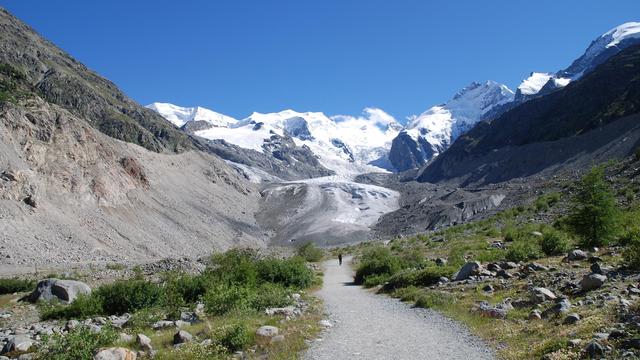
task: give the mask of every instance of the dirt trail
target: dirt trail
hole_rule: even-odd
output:
[[[338,266],[337,260],[326,261],[323,287],[318,294],[324,301],[331,322],[334,326],[326,331],[324,338],[313,343],[303,358],[311,360],[332,359],[495,359],[491,349],[479,339],[473,336],[461,325],[433,311],[422,309],[415,309],[395,299],[370,293],[358,286],[351,285],[352,277],[351,258],[346,258],[342,266]]]

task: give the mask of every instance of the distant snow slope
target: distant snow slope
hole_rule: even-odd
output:
[[[518,89],[517,99],[524,99],[537,94],[545,88],[551,89],[555,89],[563,87],[576,80],[592,70],[607,59],[623,49],[640,41],[640,22],[628,22],[612,29],[595,39],[586,50],[582,56],[577,59],[566,69],[557,72],[553,74],[536,72],[522,82]]]
[[[291,136],[297,146],[307,146],[318,157],[321,164],[339,174],[345,175],[376,171],[385,171],[386,155],[393,139],[402,127],[394,118],[380,109],[368,108],[364,110],[362,115],[357,117],[344,115],[330,117],[320,112],[297,112],[293,110],[286,110],[276,113],[261,113],[255,112],[245,119],[237,120],[202,108],[183,108],[175,105],[154,103],[148,106],[176,125],[180,124],[184,125],[184,121],[194,121],[199,119],[191,115],[197,109],[201,119],[210,122],[212,126],[203,130],[196,131],[195,135],[208,139],[221,139],[241,147],[263,152],[264,140],[270,138],[273,134]],[[211,119],[216,119],[215,124]]]
[[[411,120],[404,131],[412,140],[412,144],[407,144],[408,139],[400,143],[396,141],[396,146],[402,146],[408,150],[400,151],[392,148],[391,162],[397,170],[406,170],[406,166],[402,165],[403,157],[418,155],[419,159],[413,163],[420,165],[434,157],[448,148],[452,141],[475,125],[485,113],[497,106],[504,104],[513,100],[514,94],[507,86],[491,81],[481,83],[474,82],[460,91],[447,103],[435,106]],[[405,153],[407,151],[412,154]]]
[[[370,226],[375,224],[382,215],[399,208],[399,192],[382,187],[354,182],[340,176],[333,176],[272,185],[262,191],[262,211],[256,218],[266,228],[277,229],[272,240],[280,244],[297,244],[312,241],[321,246],[329,246],[368,240],[370,235]]]
[[[147,106],[149,108],[157,112],[178,127],[181,127],[188,122],[193,121],[204,121],[214,126],[228,126],[237,122],[237,120],[231,117],[200,107],[182,107],[167,103],[154,103]]]

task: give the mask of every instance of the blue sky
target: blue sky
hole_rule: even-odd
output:
[[[268,0],[191,1],[137,0],[83,1],[0,0],[0,4],[89,67],[116,83],[129,95],[142,104],[159,101],[188,106],[200,105],[241,119],[254,111],[269,112],[290,108],[300,111],[322,111],[328,114],[358,114],[366,107],[379,107],[401,120],[446,100],[471,81],[497,80],[513,88],[532,71],[555,71],[565,67],[583,52],[594,37],[624,22],[640,20],[640,0],[555,0],[521,1],[435,0]]]

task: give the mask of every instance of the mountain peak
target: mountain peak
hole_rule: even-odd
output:
[[[198,106],[194,107],[183,107],[169,103],[156,102],[145,106],[148,108],[155,111],[177,127],[181,127],[191,121],[204,121],[214,126],[226,127],[238,121],[236,119],[226,115],[221,114],[206,108]]]

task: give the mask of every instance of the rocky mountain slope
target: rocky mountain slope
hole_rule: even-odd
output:
[[[120,260],[139,261],[162,257],[196,256],[238,244],[263,246],[262,234],[254,218],[260,196],[256,188],[220,158],[197,151],[174,152],[192,149],[201,146],[152,111],[141,107],[121,93],[113,84],[100,77],[37,35],[33,30],[2,9],[0,16],[0,164],[0,265],[47,264]]]
[[[582,162],[589,162],[598,159],[598,154],[608,154],[603,159],[616,155],[626,155],[635,149],[638,133],[636,114],[640,111],[640,46],[633,46],[614,56],[578,81],[573,82],[561,90],[529,101],[509,111],[494,121],[481,123],[458,140],[441,156],[423,169],[417,177],[418,181],[436,182],[457,177],[462,183],[505,181],[512,178],[531,175],[552,167],[565,167]]]

